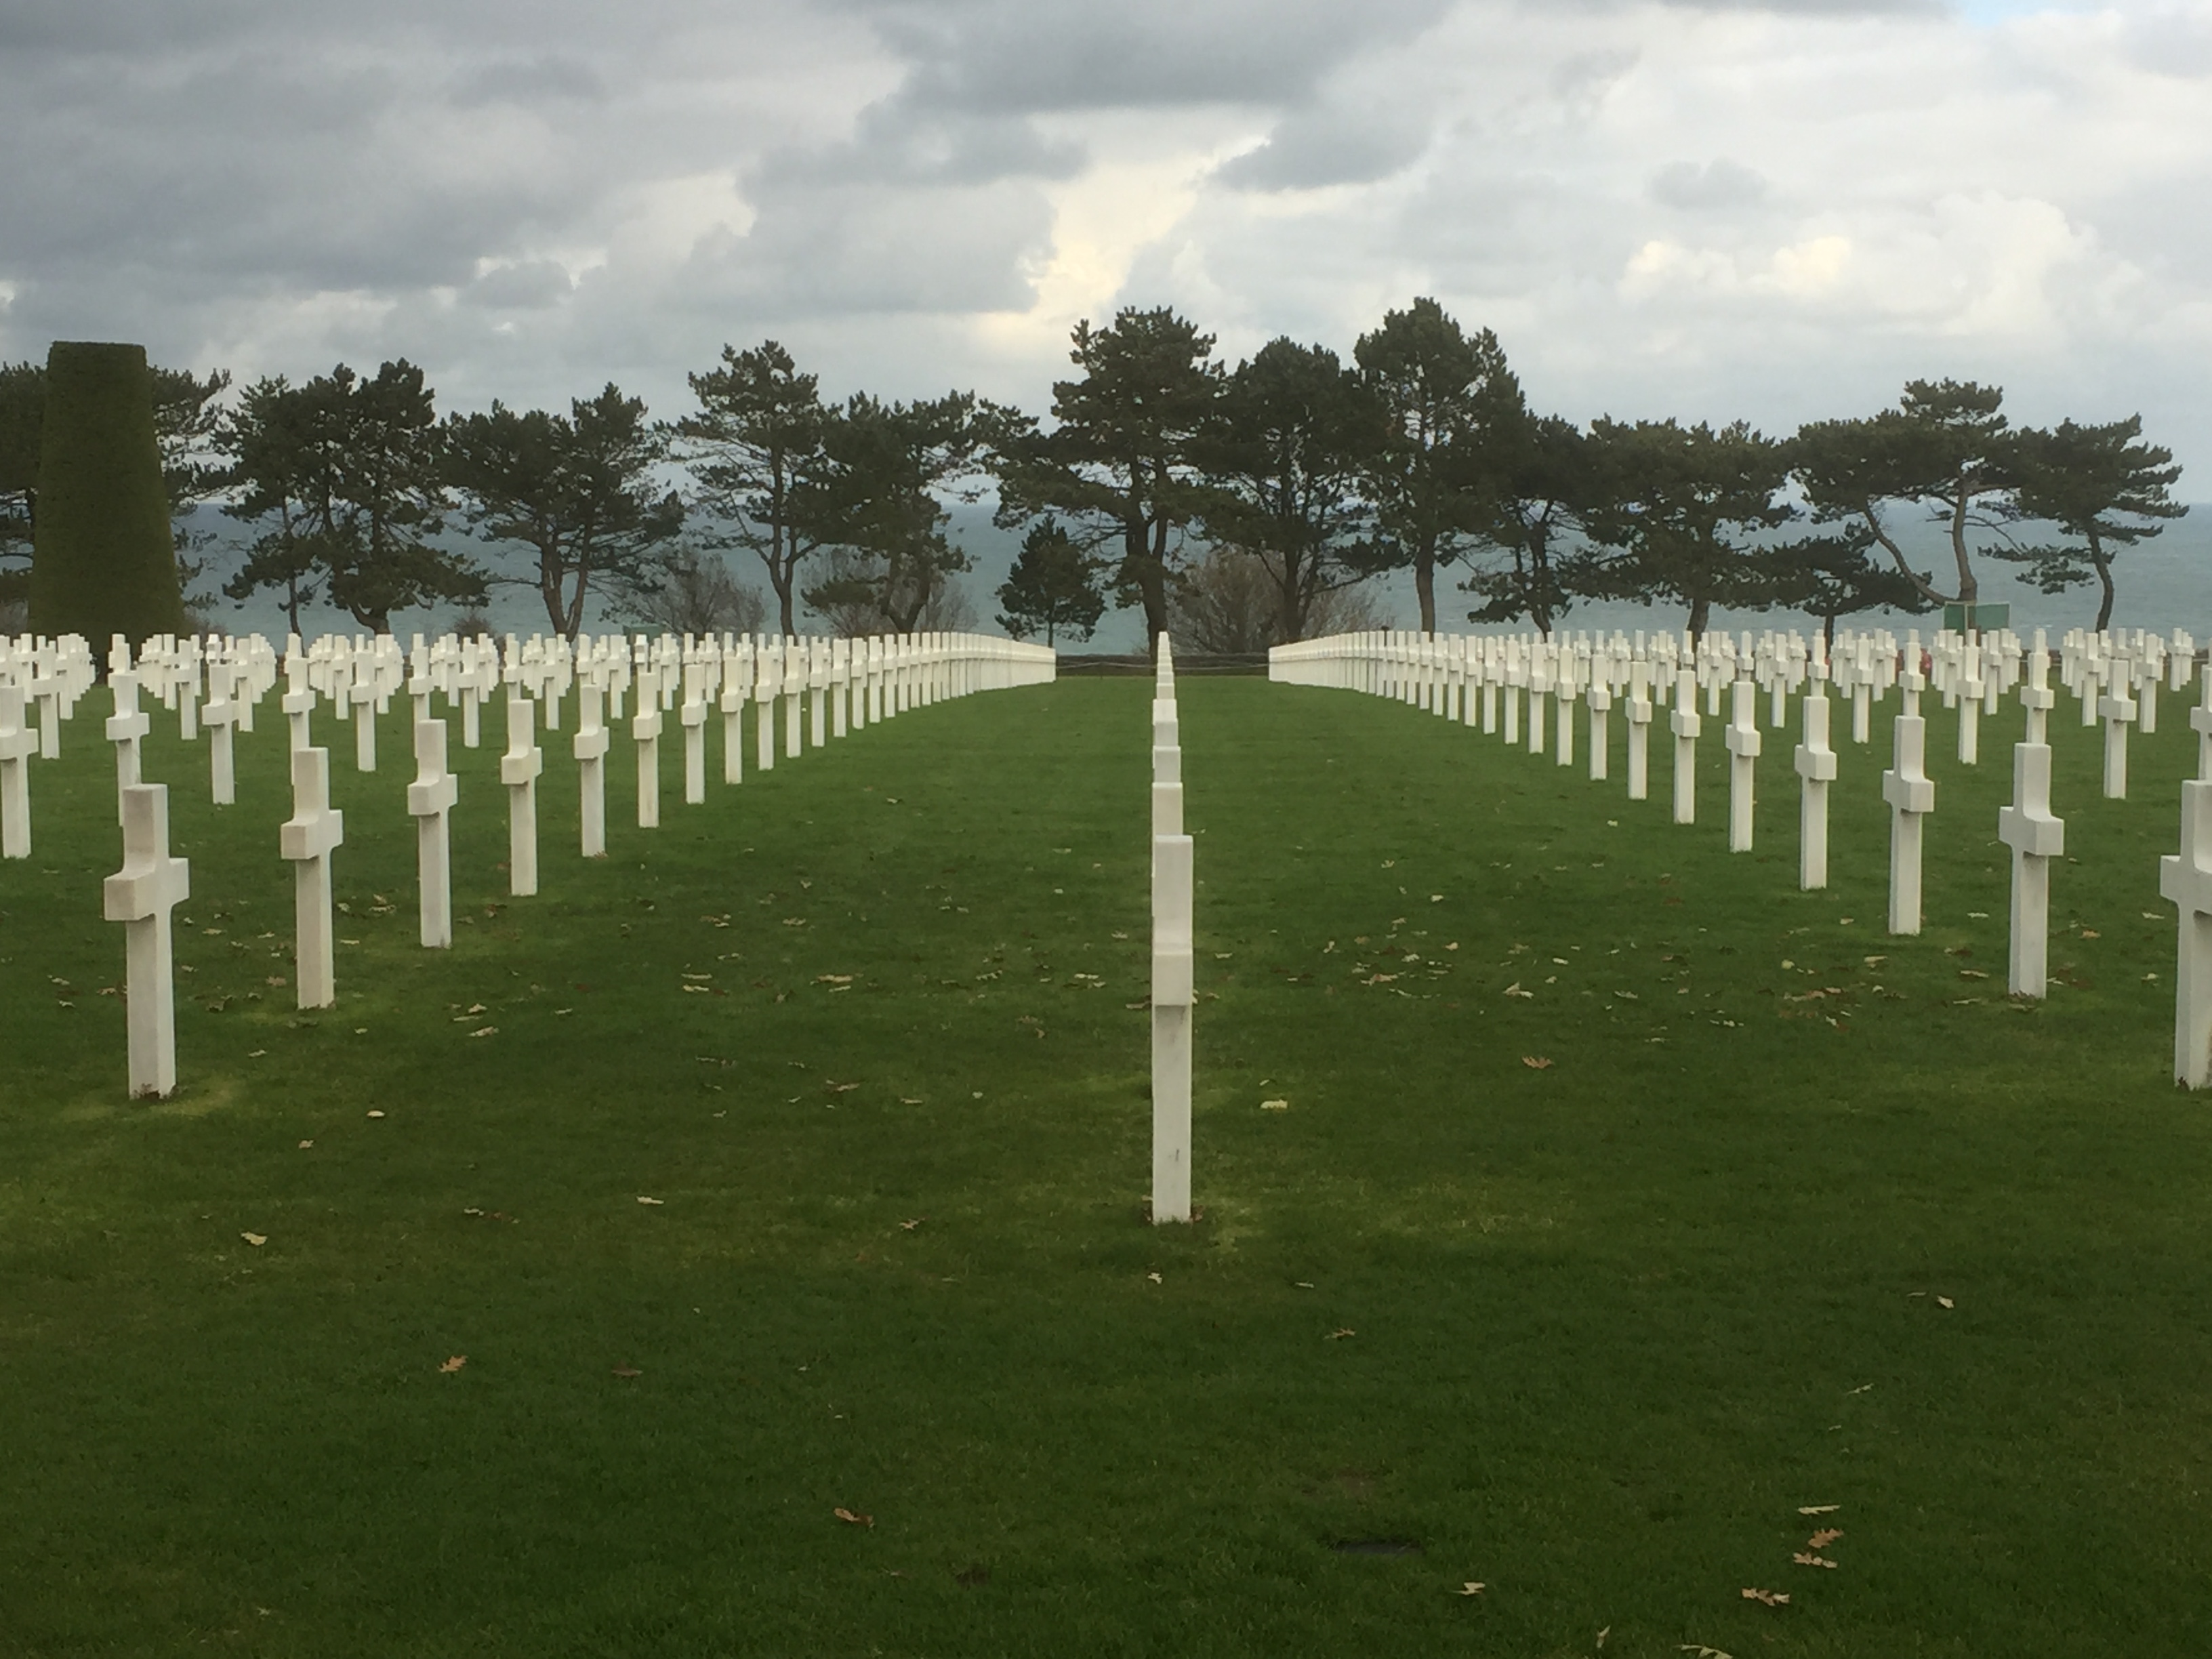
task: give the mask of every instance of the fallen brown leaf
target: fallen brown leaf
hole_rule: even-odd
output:
[[[1465,1581],[1458,1593],[1466,1596],[1478,1595],[1483,1593],[1486,1587],[1485,1583],[1475,1581]]]
[[[467,1364],[467,1355],[456,1355],[449,1358],[440,1364],[438,1370],[442,1374],[451,1374],[459,1371]]]
[[[910,1231],[915,1230],[927,1220],[927,1217],[921,1217],[901,1222],[899,1224],[902,1230]]]
[[[1787,1605],[1790,1599],[1788,1593],[1747,1587],[1740,1590],[1742,1599],[1754,1601],[1770,1607]]]
[[[1935,1298],[1939,1307],[1948,1310],[1953,1310],[1955,1305],[1952,1298],[1942,1296],[1938,1296]]]
[[[1793,1564],[1835,1570],[1838,1563],[1811,1552],[1798,1552],[1792,1554]]]
[[[1522,1063],[1528,1068],[1539,1070],[1550,1069],[1554,1062],[1548,1057],[1532,1055],[1523,1055]]]
[[[629,1379],[641,1376],[641,1370],[635,1367],[626,1365],[619,1365],[612,1369],[612,1374],[618,1378]]]
[[[250,1245],[257,1248],[265,1244],[267,1241],[265,1236],[249,1231],[241,1232],[240,1237]]]
[[[1810,1516],[1834,1513],[1842,1507],[1838,1504],[1816,1504],[1799,1507],[1797,1512],[1802,1516]]]
[[[873,1523],[872,1516],[865,1513],[859,1513],[842,1507],[833,1509],[833,1514],[838,1520],[848,1524],[872,1528]]]
[[[1331,1332],[1328,1340],[1333,1340],[1352,1337],[1357,1334],[1352,1328],[1342,1328]]]
[[[1844,1535],[1841,1528],[1824,1528],[1815,1531],[1808,1540],[1808,1547],[1815,1551],[1822,1550]]]

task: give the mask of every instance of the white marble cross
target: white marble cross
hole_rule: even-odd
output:
[[[120,871],[103,882],[104,919],[126,925],[128,1053],[129,1088],[131,1097],[167,1097],[176,1085],[171,910],[190,893],[188,861],[169,854],[167,787],[137,783],[124,790],[125,861]]]
[[[38,734],[24,726],[24,693],[21,687],[0,684],[0,857],[28,859],[31,848],[28,763],[37,748]]]
[[[57,665],[42,655],[34,664],[27,690],[31,699],[39,704],[39,753],[43,760],[60,759],[61,705],[65,683]]]
[[[2203,672],[2200,706],[2190,711],[2190,725],[2199,735],[2199,779],[2212,781],[2212,661],[2209,661]]]
[[[450,813],[457,800],[457,779],[447,768],[447,726],[441,719],[417,723],[414,730],[417,775],[408,789],[408,811],[417,822],[418,885],[421,945],[425,948],[450,948],[453,931],[450,859]]]
[[[1572,765],[1575,747],[1574,708],[1579,692],[1577,666],[1571,653],[1563,650],[1554,680],[1555,717],[1553,749],[1556,764],[1565,767]]]
[[[2028,738],[2014,746],[2014,790],[2013,804],[1999,809],[2000,839],[2013,848],[2008,988],[2013,995],[2039,999],[2046,995],[2050,866],[2063,852],[2063,823],[2049,811],[2051,751],[2043,738],[2042,718],[2052,696],[2042,684],[2047,660],[2039,652],[2033,669],[2034,690],[2042,691],[2043,704],[2028,703]]]
[[[1627,795],[1632,801],[1648,799],[1648,750],[1650,729],[1654,710],[1650,694],[1650,663],[1639,654],[1630,664],[1629,696],[1626,706],[1628,719],[1626,745]]]
[[[684,695],[678,714],[684,734],[684,800],[689,805],[703,804],[706,795],[705,727],[708,708],[705,696],[704,665],[694,661],[684,668]]]
[[[1609,714],[1613,702],[1612,687],[1604,672],[1594,674],[1586,701],[1589,714],[1589,778],[1595,782],[1608,780]]]
[[[1668,722],[1675,736],[1674,772],[1673,821],[1679,825],[1694,823],[1695,805],[1694,764],[1697,742],[1701,732],[1702,719],[1696,708],[1696,676],[1692,669],[1685,667],[1678,671],[1674,702]]]
[[[1973,765],[1978,763],[1978,726],[1984,688],[1983,647],[1978,642],[1970,641],[1963,647],[1959,658],[1954,685],[1958,704],[1957,759],[1961,765]]]
[[[348,692],[355,724],[356,771],[373,774],[377,769],[377,707],[379,697],[376,665],[373,659],[364,658],[356,660],[356,677]]]
[[[803,703],[807,687],[807,659],[805,641],[790,636],[784,641],[783,674],[781,690],[785,701],[785,758],[799,758],[803,752],[802,736]]]
[[[2200,779],[2183,782],[2180,851],[2160,860],[2160,892],[2179,908],[2179,929],[2175,996],[2174,1074],[2178,1081],[2194,1090],[2212,1082],[2212,781]]]
[[[637,769],[636,818],[639,828],[658,828],[659,822],[659,739],[662,726],[656,670],[647,666],[639,672],[638,712],[631,722]]]
[[[1171,696],[1156,698],[1152,705],[1152,833],[1155,836],[1183,834],[1183,793],[1180,767],[1179,721],[1176,702]]]
[[[295,649],[285,659],[288,688],[280,705],[288,720],[289,747],[295,753],[312,745],[311,720],[316,697],[309,679],[309,662],[304,653]]]
[[[1801,777],[1801,890],[1814,890],[1827,887],[1828,786],[1838,776],[1838,757],[1829,742],[1830,702],[1826,695],[1825,669],[1816,662],[1802,707],[1802,741],[1796,749],[1793,765]]]
[[[2103,793],[2105,799],[2125,799],[2127,792],[2129,729],[2138,714],[2138,704],[2128,694],[2130,684],[2126,659],[2116,659],[2112,661],[2112,677],[2105,695],[2096,702],[2097,710],[2105,725]]]
[[[725,784],[739,784],[743,777],[743,710],[750,690],[745,676],[750,665],[740,659],[726,664],[729,670],[720,695],[723,744],[723,774]]]
[[[526,696],[509,698],[507,707],[507,749],[501,761],[501,778],[508,793],[510,824],[509,881],[512,896],[534,896],[538,888],[536,784],[544,769],[544,752],[534,742],[535,703]]]
[[[605,761],[611,743],[610,732],[602,721],[603,690],[597,670],[579,682],[579,729],[572,742],[573,755],[580,765],[580,855],[589,858],[605,854]]]
[[[305,1009],[329,1006],[335,1001],[331,854],[343,841],[343,813],[329,807],[329,757],[326,750],[310,747],[290,750],[295,814],[280,827],[280,856],[294,864],[295,899],[295,972],[298,1007]]]
[[[772,644],[763,635],[755,656],[756,677],[754,696],[757,709],[757,735],[756,769],[760,771],[772,769],[775,763],[775,726],[776,699],[781,684],[781,641]]]
[[[1891,864],[1888,929],[1893,934],[1917,935],[1922,927],[1922,860],[1923,819],[1934,807],[1935,785],[1924,774],[1925,721],[1918,712],[1922,680],[1916,656],[1900,678],[1904,707],[1893,723],[1893,767],[1881,776],[1883,798],[1892,807]]]
[[[234,681],[234,671],[228,664],[209,663],[208,669],[210,697],[202,713],[202,720],[208,730],[210,743],[211,799],[217,806],[234,804],[234,732],[240,714]]]
[[[1192,1026],[1194,995],[1193,837],[1178,834],[1152,837],[1152,1078],[1153,1113],[1152,1200],[1152,1222],[1188,1222],[1191,1217],[1191,1121]]]
[[[830,662],[830,648],[828,641],[815,640],[809,642],[806,653],[810,712],[810,747],[818,750],[825,746],[828,738],[827,723]]]
[[[1740,678],[1732,682],[1731,718],[1723,739],[1730,754],[1730,811],[1729,847],[1731,852],[1750,851],[1753,845],[1756,761],[1761,752],[1763,738],[1756,725],[1757,689],[1750,679]]]
[[[110,686],[113,710],[105,725],[105,736],[116,747],[115,762],[118,794],[118,821],[121,823],[122,804],[121,791],[141,781],[141,743],[150,729],[150,717],[138,708],[138,681],[136,674],[127,670],[111,673]]]

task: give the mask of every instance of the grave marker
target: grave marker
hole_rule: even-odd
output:
[[[125,860],[121,870],[103,883],[103,914],[106,921],[123,922],[126,926],[128,1056],[129,1090],[132,1098],[165,1097],[174,1091],[176,1080],[171,911],[190,893],[188,861],[169,854],[167,787],[137,783],[123,791]]]
[[[1893,723],[1893,768],[1882,775],[1882,797],[1892,807],[1891,864],[1888,929],[1893,934],[1917,935],[1922,927],[1922,832],[1923,817],[1933,810],[1936,785],[1924,775],[1925,722],[1917,711],[1922,680],[1916,664],[1902,675],[1903,709]]]
[[[2039,999],[2046,995],[2050,866],[2063,851],[2063,823],[2048,810],[2052,752],[2043,738],[2042,720],[2052,695],[2042,686],[2046,660],[2039,652],[2033,669],[2034,686],[2022,688],[2027,710],[2027,739],[2015,745],[2014,803],[1999,810],[2000,839],[2013,848],[2008,988],[2013,995]],[[2027,702],[2032,691],[2041,691],[2042,704]]]
[[[641,671],[638,680],[638,713],[632,720],[632,733],[635,746],[637,776],[636,816],[638,827],[647,830],[659,827],[659,738],[662,728],[662,715],[658,696],[656,671],[647,667]]]
[[[150,717],[137,708],[138,678],[128,670],[111,673],[110,686],[113,711],[105,724],[105,737],[116,746],[115,760],[118,789],[118,823],[122,822],[122,791],[141,781],[141,743],[150,729]]]
[[[2212,781],[2199,779],[2183,782],[2180,851],[2160,860],[2160,893],[2178,907],[2174,1073],[2177,1081],[2194,1090],[2212,1082]]]
[[[1810,686],[1802,705],[1803,740],[1795,750],[1794,765],[1801,778],[1801,890],[1823,890],[1827,886],[1828,786],[1838,776],[1838,758],[1829,742],[1830,702],[1825,692],[1825,676],[1816,665]]]
[[[1756,688],[1748,678],[1737,678],[1732,684],[1731,720],[1724,734],[1724,743],[1730,753],[1730,802],[1729,851],[1747,852],[1753,848],[1754,826],[1755,763],[1762,747],[1762,736],[1756,726]]]
[[[1679,669],[1669,724],[1675,736],[1673,784],[1673,821],[1679,825],[1695,823],[1694,765],[1697,740],[1701,732],[1702,719],[1696,708],[1696,681],[1693,671],[1686,667]]]
[[[31,849],[30,804],[28,788],[29,760],[36,750],[39,736],[24,724],[25,694],[21,687],[0,683],[0,857],[28,859]]]
[[[457,779],[447,768],[447,726],[441,720],[420,722],[415,726],[415,752],[419,773],[408,789],[408,811],[417,821],[419,915],[421,945],[425,948],[448,949],[452,943],[449,813],[457,801]]]
[[[538,887],[536,783],[544,769],[544,752],[534,742],[535,704],[528,696],[509,697],[507,707],[507,750],[500,761],[501,778],[508,793],[510,826],[509,881],[512,896],[534,896]]]
[[[603,690],[596,672],[579,683],[579,729],[572,742],[573,754],[579,764],[580,841],[581,855],[587,858],[604,856],[605,849],[605,761],[611,738],[601,718]]]
[[[202,713],[202,721],[208,730],[210,743],[211,799],[216,805],[234,805],[234,732],[239,718],[239,707],[234,697],[233,671],[227,665],[210,663],[208,669],[210,698]]]
[[[343,814],[329,807],[329,758],[327,750],[311,747],[290,750],[295,815],[280,827],[280,855],[295,865],[296,1004],[301,1010],[330,1006],[335,1001],[331,854],[343,842]]]

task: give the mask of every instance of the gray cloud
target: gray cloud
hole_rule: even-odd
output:
[[[1657,168],[1647,183],[1650,197],[1666,205],[1690,210],[1723,210],[1753,204],[1762,199],[1766,191],[1766,181],[1755,171],[1723,156],[1703,165],[1679,161]]]
[[[848,0],[913,69],[912,94],[925,103],[1031,112],[1208,104],[1288,102],[1307,95],[1326,74],[1360,51],[1407,39],[1443,15],[1451,0],[1131,0],[1109,6],[1090,0]]]
[[[528,103],[544,99],[600,100],[607,95],[607,88],[599,72],[586,61],[569,54],[549,52],[523,58],[495,59],[469,68],[455,84],[454,102],[466,107],[497,101]]]
[[[1394,174],[1418,158],[1426,144],[1426,130],[1401,112],[1328,107],[1295,112],[1280,123],[1260,146],[1231,160],[1215,175],[1230,187],[1273,191],[1371,182]]]

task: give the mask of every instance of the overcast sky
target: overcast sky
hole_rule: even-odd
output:
[[[1500,335],[1535,404],[1571,416],[1746,417],[1771,431],[1892,402],[1906,377],[1948,374],[2002,382],[2019,419],[2108,418],[2134,411],[2192,468],[2184,495],[2212,495],[2212,1],[2125,0],[2112,4],[1863,0],[1627,4],[1624,0],[6,0],[0,3],[0,104],[10,112],[0,188],[0,356],[41,357],[53,337],[137,338],[162,362],[295,376],[404,355],[426,367],[446,408],[560,403],[613,380],[672,415],[722,344],[781,337],[831,391],[924,395],[959,385],[1043,410],[1073,323],[1127,304],[1173,304],[1217,333],[1231,360],[1280,332],[1345,349],[1387,309],[1424,293]]]

